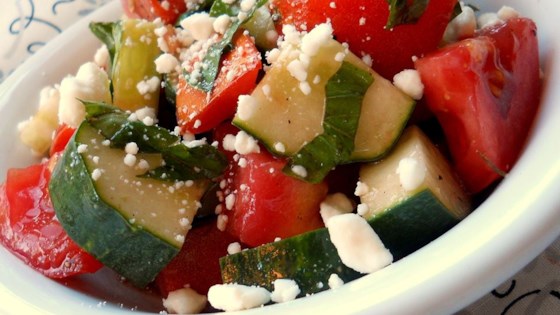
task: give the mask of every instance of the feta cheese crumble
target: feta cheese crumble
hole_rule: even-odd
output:
[[[294,280],[288,279],[278,279],[273,282],[274,290],[271,294],[271,300],[277,303],[281,303],[294,300],[299,295],[301,291],[298,285]]]
[[[336,249],[341,260],[346,266],[360,273],[372,273],[392,263],[393,257],[391,253],[387,250],[378,236],[364,218],[354,213],[348,213],[334,216],[329,219],[327,227],[331,240]]]
[[[422,82],[419,74],[417,70],[411,69],[406,69],[396,74],[393,78],[393,84],[403,92],[411,97],[416,100],[420,100],[422,98],[424,90],[424,86]]]
[[[85,108],[80,100],[99,101],[107,103],[111,103],[111,94],[109,88],[109,79],[106,72],[93,62],[87,62],[81,66],[75,76],[68,76],[61,81],[59,92],[60,92],[60,98],[58,114],[60,124],[66,124],[72,127],[76,127],[82,122],[85,117]]]
[[[427,170],[425,164],[421,161],[414,158],[408,157],[400,160],[396,172],[399,176],[400,181],[401,185],[405,190],[410,191],[417,189],[424,181],[426,176]]]
[[[353,211],[353,202],[342,193],[336,193],[327,196],[324,201],[320,203],[320,213],[324,223],[327,227],[329,219],[334,216],[346,213],[349,213]]]
[[[217,284],[209,288],[208,295],[208,300],[214,308],[225,311],[237,311],[249,309],[261,306],[269,302],[271,298],[270,296],[270,292],[261,287],[236,284]]]
[[[163,299],[163,305],[169,313],[178,314],[193,314],[201,312],[205,308],[207,301],[207,299],[205,295],[198,294],[196,291],[191,288],[182,288],[169,293],[167,298]]]
[[[334,274],[331,274],[328,280],[328,282],[329,288],[334,289],[336,289],[340,287],[344,284],[344,282],[338,275],[333,273]]]

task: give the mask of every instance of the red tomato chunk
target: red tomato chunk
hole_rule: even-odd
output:
[[[446,47],[417,61],[416,67],[420,73],[425,86],[425,95],[428,106],[435,114],[443,128],[456,169],[468,188],[473,193],[479,192],[494,182],[511,169],[518,158],[526,140],[537,110],[540,98],[541,85],[536,27],[531,20],[523,18],[515,18],[503,24],[481,30],[475,37]]]
[[[94,272],[101,268],[101,264],[72,241],[63,229],[56,217],[48,192],[48,184],[51,172],[49,162],[45,162],[22,169],[12,169],[8,171],[6,183],[0,186],[0,240],[3,245],[36,270],[51,278],[62,278],[80,274]]]
[[[413,67],[412,56],[420,56],[435,49],[440,42],[457,0],[434,0],[430,1],[424,13],[417,23],[398,25],[391,29],[385,28],[389,15],[389,9],[387,0],[274,0],[273,2],[281,16],[280,25],[293,24],[300,30],[311,30],[315,25],[331,20],[335,38],[339,41],[348,43],[350,50],[360,57],[365,56],[371,57],[373,70],[390,79],[397,73],[404,69]]]

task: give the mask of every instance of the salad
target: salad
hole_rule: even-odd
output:
[[[327,1],[123,1],[127,17],[113,23],[91,23],[90,29],[102,42],[92,61],[81,66],[77,73],[41,91],[41,103],[35,116],[20,125],[21,139],[45,160],[25,169],[10,169],[0,190],[0,235],[3,245],[39,272],[53,278],[74,277],[108,267],[139,288],[156,287],[168,312],[189,313],[207,309],[238,310],[287,301],[338,286],[395,262],[442,235],[469,214],[515,164],[539,104],[540,85],[535,24],[507,6],[498,12],[475,15],[476,9],[456,0],[406,3]]]

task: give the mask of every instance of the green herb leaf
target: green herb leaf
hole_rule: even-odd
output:
[[[450,20],[450,21],[454,19],[456,17],[462,13],[462,9],[460,1],[459,3],[458,1],[454,7]]]
[[[120,40],[122,33],[122,27],[120,22],[91,22],[89,25],[90,30],[100,41],[106,45],[109,52],[111,70],[113,68],[113,64]]]
[[[167,147],[162,153],[165,165],[149,171],[143,176],[152,178],[172,180],[214,178],[220,176],[224,170],[227,163],[225,156],[218,151],[215,147],[208,145],[203,145],[189,148],[184,145],[181,144]]]
[[[206,92],[210,92],[214,85],[215,80],[219,71],[219,68],[221,57],[224,53],[231,49],[232,45],[232,40],[235,34],[242,24],[249,20],[257,9],[266,3],[268,0],[258,0],[255,5],[250,11],[246,12],[247,16],[246,19],[240,20],[237,17],[241,10],[239,1],[232,4],[227,4],[221,0],[215,0],[210,10],[210,16],[216,17],[225,14],[235,18],[234,22],[233,22],[220,41],[212,45],[208,50],[202,62],[204,65],[204,70],[202,73],[201,79],[192,85]]]
[[[354,140],[359,120],[363,98],[369,87],[373,82],[373,77],[370,73],[344,61],[341,67],[327,83],[326,88],[326,106],[323,124],[324,132],[300,149],[300,151],[290,158],[288,163],[283,170],[286,174],[304,179],[309,182],[318,183],[336,166],[347,161],[354,150]],[[292,169],[297,166],[301,166],[306,170],[307,176],[303,177],[297,174]]]
[[[134,121],[129,119],[130,115],[116,107],[107,104],[91,102],[83,102],[86,108],[86,118],[90,124],[100,131],[101,134],[110,141],[112,147],[120,148],[124,148],[127,143],[134,142],[138,145],[140,151],[150,153],[161,152],[170,146],[180,142],[180,138],[164,128],[157,126],[148,126],[140,121]]]
[[[429,0],[387,0],[389,7],[390,12],[388,20],[386,26],[386,28],[390,29],[396,26],[403,24],[412,24],[417,22],[419,18],[423,15],[427,7]]]
[[[146,125],[140,121],[129,119],[130,115],[116,107],[107,104],[91,102],[83,102],[86,109],[86,120],[110,141],[111,146],[117,148],[124,148],[127,143],[134,142],[138,145],[139,152],[154,153],[161,153],[165,165],[149,171],[142,176],[164,180],[183,180],[207,178],[214,178],[220,175],[227,166],[227,161],[224,155],[211,145],[202,145],[190,148],[180,142],[180,137],[161,127],[154,125]]]

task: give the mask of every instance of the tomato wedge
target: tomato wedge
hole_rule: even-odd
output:
[[[155,283],[161,294],[165,297],[171,292],[189,286],[200,294],[207,294],[208,290],[212,285],[222,283],[219,259],[227,254],[228,245],[238,240],[228,233],[218,230],[215,219],[213,220],[205,220],[194,227],[188,232],[181,250],[177,256],[164,268],[156,278]]]
[[[467,39],[447,47],[418,60],[415,64],[425,86],[425,96],[428,106],[435,114],[443,128],[456,169],[470,191],[476,193],[493,183],[512,168],[524,145],[539,105],[541,86],[536,25],[528,18],[515,18],[496,26],[484,29],[477,34],[475,38]]]
[[[54,163],[52,157],[50,162],[46,162],[28,167],[24,169],[12,169],[8,170],[6,183],[0,187],[0,242],[22,260],[36,270],[51,278],[62,278],[85,273],[93,273],[103,266],[90,255],[73,242],[63,229],[56,217],[48,192],[48,184],[51,172],[49,163]]]
[[[181,77],[178,85],[176,102],[178,123],[182,130],[195,134],[205,132],[210,130],[226,119],[233,117],[237,107],[237,100],[240,95],[249,93],[255,88],[257,77],[262,66],[261,56],[250,36],[239,32],[233,39],[233,48],[222,57],[220,68],[212,91],[208,94],[190,85]]]
[[[154,20],[159,17],[165,24],[171,24],[175,23],[179,16],[187,10],[186,1],[182,0],[168,0],[164,1],[158,0],[121,0],[123,9],[125,13],[128,17],[145,19],[150,20]]]
[[[404,69],[413,67],[412,57],[422,55],[436,48],[440,42],[446,27],[450,19],[457,0],[434,0],[430,1],[425,11],[417,23],[398,25],[391,29],[385,28],[389,15],[389,5],[387,0],[272,0],[280,16],[279,28],[286,24],[293,24],[300,30],[310,30],[316,25],[330,19],[337,41],[349,43],[349,49],[358,56],[367,56],[371,57],[373,69],[388,79],[392,79],[393,75]]]
[[[50,146],[49,156],[52,156],[59,152],[63,151],[70,139],[73,135],[76,129],[75,128],[65,124],[59,126],[55,133],[51,147]]]
[[[319,210],[319,205],[325,198],[328,192],[328,186],[326,181],[316,184],[312,184],[287,175],[281,171],[288,161],[273,156],[262,147],[259,152],[244,154],[234,154],[230,151],[225,152],[230,160],[229,166],[225,173],[223,193],[224,199],[222,206],[222,213],[228,216],[226,229],[243,243],[252,247],[275,241],[277,237],[286,238],[323,227],[323,223]],[[225,122],[217,128],[215,135],[236,134],[236,128]],[[214,137],[221,144],[222,138]]]

